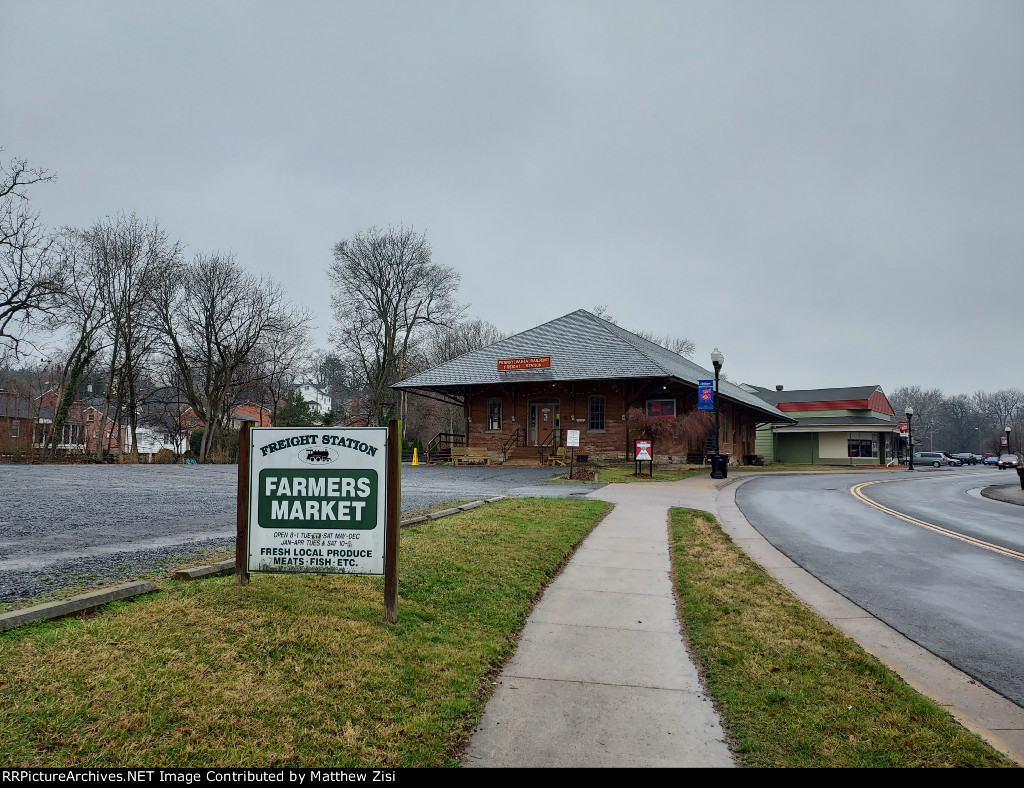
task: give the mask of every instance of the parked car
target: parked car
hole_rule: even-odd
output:
[[[960,462],[961,465],[977,465],[978,460],[974,454],[970,453],[958,453],[951,456],[961,461]]]
[[[935,451],[931,452],[914,452],[914,463],[918,465],[930,465],[934,467],[947,467],[952,464],[952,460],[942,452]]]
[[[997,469],[1015,468],[1013,469],[1020,467],[1020,461],[1016,454],[1003,454],[998,458]]]
[[[983,464],[987,466],[998,466],[998,458],[993,454],[987,454],[983,459]]]
[[[947,452],[940,452],[948,459],[951,466],[959,467],[964,465],[963,459],[956,455],[951,454]]]

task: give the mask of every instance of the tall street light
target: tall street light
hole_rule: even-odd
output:
[[[1006,438],[1006,453],[1008,454],[1012,453],[1010,446],[1010,438],[1011,428],[1008,424],[1005,428]]]
[[[905,412],[908,422],[908,471],[914,471],[914,451],[912,433],[912,418],[914,414],[913,408],[911,406],[907,406]]]
[[[714,405],[715,415],[714,452],[712,460],[711,479],[722,479],[726,477],[722,467],[719,443],[719,412],[720,408],[719,401],[719,379],[720,371],[724,363],[724,356],[716,346],[711,355],[711,359],[714,369]]]

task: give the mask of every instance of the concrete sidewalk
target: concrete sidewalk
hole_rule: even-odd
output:
[[[528,620],[516,653],[507,663],[463,760],[465,767],[729,767],[735,765],[718,716],[702,689],[697,671],[682,639],[670,571],[667,522],[668,506],[696,504],[676,482],[670,485],[612,485],[590,495],[617,504],[614,509],[580,546],[563,572],[550,584]]]
[[[672,483],[611,485],[589,495],[617,505],[578,549],[563,572],[549,586],[526,624],[518,649],[504,669],[462,761],[468,767],[724,767],[735,765],[714,707],[703,692],[698,673],[680,633],[670,575],[667,510],[675,505],[713,512],[736,543],[796,595],[920,691],[948,709],[959,721],[1016,761],[1024,764],[1024,710],[974,681],[845,599],[778,552],[747,521],[735,504],[735,490],[747,477],[737,473],[723,483],[703,476]]]

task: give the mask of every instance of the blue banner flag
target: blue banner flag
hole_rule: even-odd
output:
[[[714,397],[713,380],[700,380],[698,384],[698,410],[713,410],[715,406],[714,403]]]

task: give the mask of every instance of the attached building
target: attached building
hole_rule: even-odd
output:
[[[757,429],[757,452],[768,461],[799,464],[852,465],[886,465],[896,456],[898,445],[898,423],[887,397],[879,386],[867,386],[787,391],[780,386],[773,390],[751,387],[760,398],[795,420],[791,425],[763,425]]]

